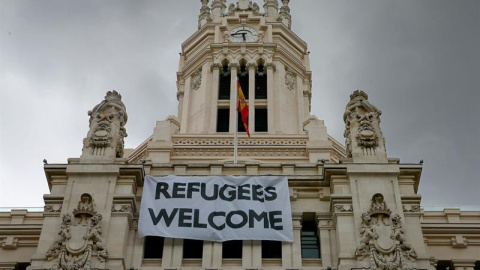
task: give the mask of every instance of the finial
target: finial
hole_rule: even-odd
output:
[[[200,13],[198,21],[198,27],[199,29],[204,25],[207,23],[212,21],[210,10],[210,9],[208,6],[208,4],[209,0],[201,0],[202,6],[200,10]]]
[[[282,0],[283,5],[280,9],[279,16],[277,20],[281,22],[287,26],[289,28],[291,28],[291,20],[290,9],[288,5],[289,4],[289,0]]]

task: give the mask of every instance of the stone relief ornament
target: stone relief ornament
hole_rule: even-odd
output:
[[[198,90],[200,88],[202,80],[202,74],[201,69],[198,69],[193,73],[192,78],[192,87],[194,90]]]
[[[108,253],[102,235],[101,220],[102,222],[102,215],[97,213],[94,208],[93,200],[90,194],[85,193],[81,195],[77,208],[72,211],[73,216],[69,213],[63,215],[61,227],[57,239],[48,250],[46,254],[48,261],[56,260],[50,270],[91,270],[91,257],[94,252],[102,263],[108,258]]]
[[[393,215],[386,203],[382,194],[378,193],[372,197],[370,209],[361,216],[362,221],[360,233],[362,237],[358,246],[355,252],[358,260],[362,260],[369,256],[370,265],[370,269],[381,270],[394,270],[401,269],[403,270],[414,269],[410,263],[415,261],[417,254],[410,244],[407,242],[404,229],[402,228],[401,217],[397,214]]]
[[[123,157],[124,139],[127,135],[125,127],[128,118],[125,106],[121,100],[121,95],[114,90],[112,91],[108,91],[103,101],[88,112],[90,125],[90,129],[84,142],[82,157],[89,156],[96,156]]]
[[[416,204],[412,204],[414,205],[403,205],[402,207],[404,212],[420,212],[421,210],[421,209],[420,205]]]
[[[362,149],[364,154],[374,154],[378,147],[381,139],[385,150],[385,141],[379,126],[381,111],[379,110],[373,105],[368,102],[368,95],[364,92],[360,90],[356,90],[353,94],[350,95],[350,101],[347,105],[344,115],[345,127],[344,136],[346,139],[346,143],[347,157],[351,158],[354,146]],[[356,145],[353,145],[353,138],[356,142]]]
[[[285,83],[288,89],[292,91],[293,90],[295,89],[296,81],[296,77],[295,73],[292,68],[287,67],[286,69],[285,78]]]

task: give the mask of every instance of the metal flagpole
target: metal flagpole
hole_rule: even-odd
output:
[[[236,84],[236,90],[234,95],[235,105],[235,117],[234,136],[234,164],[237,164],[238,145],[238,77],[235,86]]]

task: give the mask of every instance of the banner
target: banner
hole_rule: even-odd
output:
[[[190,177],[172,176],[160,177],[146,176],[144,184],[139,221],[139,236],[143,237],[148,235],[168,237],[216,241],[239,240],[272,240],[293,242],[292,220],[287,177],[273,176],[222,176]]]

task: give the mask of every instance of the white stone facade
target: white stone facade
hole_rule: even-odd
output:
[[[387,155],[386,144],[380,125],[381,111],[369,103],[367,94],[362,91],[354,91],[344,113],[346,146],[329,137],[323,121],[310,114],[310,98],[312,94],[312,75],[306,43],[290,30],[292,20],[287,0],[263,0],[263,13],[258,2],[241,0],[227,7],[225,0],[202,0],[198,20],[199,30],[183,43],[177,79],[178,114],[157,122],[151,137],[135,149],[124,149],[123,141],[126,136],[127,109],[118,93],[110,92],[90,113],[90,126],[81,156],[69,159],[67,164],[46,164],[44,168],[51,193],[44,195],[45,204],[43,212],[16,210],[0,213],[0,269],[63,270],[118,269],[183,269],[187,270],[214,269],[340,269],[440,269],[444,266],[468,270],[478,269],[480,265],[480,211],[461,211],[457,209],[426,211],[420,208],[421,197],[418,193],[422,164],[403,164]],[[146,258],[145,239],[137,236],[139,212],[145,175],[164,176],[169,175],[192,176],[221,175],[279,175],[288,177],[293,224],[294,243],[280,243],[281,257],[264,259],[261,241],[248,240],[241,242],[241,258],[224,258],[222,243],[205,241],[201,245],[201,257],[185,258],[184,239],[165,238],[157,258]],[[238,73],[247,74],[250,138],[244,132],[239,135],[238,163],[233,162],[233,139],[236,103],[234,98]],[[317,258],[305,258],[302,254],[302,233],[308,222],[313,223],[319,249]],[[227,110],[226,130],[219,131],[219,109]],[[221,97],[221,77],[230,82],[226,98]],[[260,86],[258,76],[266,76],[264,94],[255,93]],[[266,124],[266,130],[255,130],[261,116]],[[256,109],[262,109],[262,116],[256,115]]]

